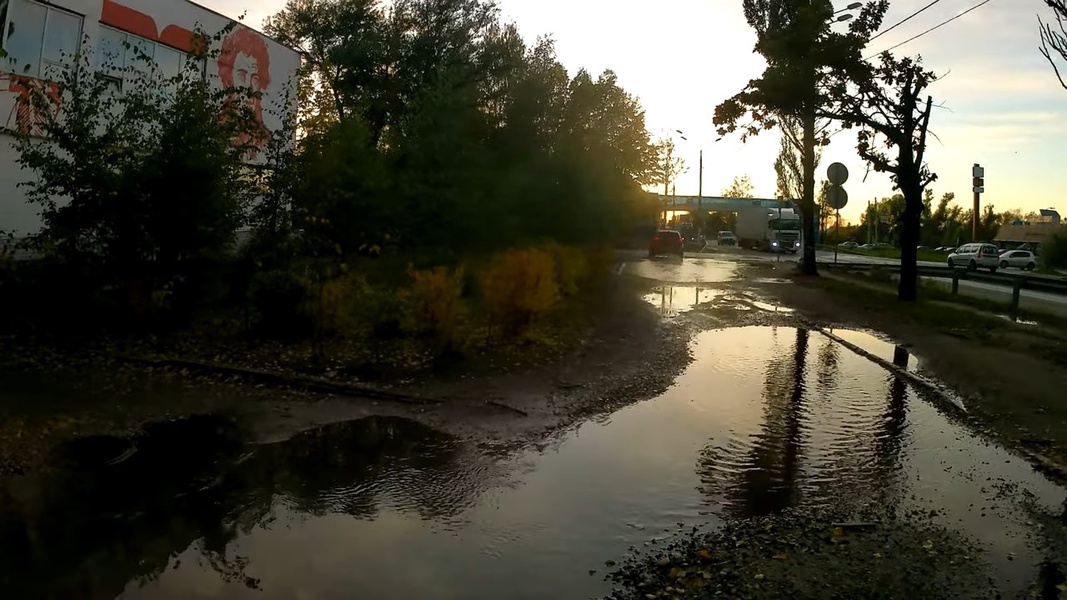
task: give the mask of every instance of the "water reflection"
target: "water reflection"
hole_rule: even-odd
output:
[[[243,574],[247,560],[226,550],[239,535],[270,522],[279,503],[311,516],[335,512],[369,520],[384,506],[426,519],[446,520],[463,511],[480,492],[483,472],[460,464],[464,447],[451,437],[402,418],[370,418],[309,431],[290,440],[249,450],[240,440],[235,425],[221,418],[200,417],[153,426],[132,440],[113,438],[88,438],[75,441],[57,454],[58,471],[0,494],[0,547],[4,547],[4,561],[0,561],[0,588],[19,598],[115,598],[133,581],[143,584],[161,574],[175,555],[192,546],[223,579],[255,587],[259,582]]]
[[[654,288],[643,297],[645,301],[657,307],[662,316],[672,317],[710,303],[721,297],[725,291],[698,287],[662,285]]]
[[[801,449],[801,425],[805,387],[805,366],[809,335],[807,330],[797,328],[793,351],[786,360],[770,360],[765,371],[763,395],[764,407],[764,424],[749,454],[748,465],[742,472],[742,483],[728,495],[738,516],[764,515],[794,505],[798,499],[797,478]]]
[[[132,439],[86,438],[57,454],[57,471],[0,491],[0,598],[253,599],[327,598],[516,599],[598,597],[610,590],[601,578],[605,564],[678,523],[715,525],[725,518],[771,512],[792,505],[815,507],[851,501],[882,501],[910,512],[937,513],[936,524],[962,532],[984,545],[1007,597],[1033,584],[1044,561],[1041,582],[1059,586],[1058,560],[1027,548],[1032,529],[1020,524],[1019,513],[996,509],[998,481],[1013,483],[1058,517],[1064,492],[1000,447],[985,442],[926,402],[906,380],[818,332],[784,327],[744,327],[702,332],[692,344],[693,364],[662,397],[633,405],[561,435],[553,443],[512,456],[484,456],[471,445],[412,422],[398,419],[370,419],[323,428],[279,444],[249,448],[232,422],[208,417],[162,425]],[[907,365],[906,350],[878,354]]]
[[[791,347],[784,347],[775,328],[766,352],[760,402],[762,417],[758,429],[746,436],[731,436],[729,440],[713,439],[703,448],[696,470],[711,504],[721,504],[725,512],[735,517],[763,516],[798,504],[825,505],[837,502],[846,489],[865,498],[894,498],[902,467],[901,455],[908,433],[907,402],[910,390],[906,381],[873,365],[862,374],[841,374],[841,346],[827,337],[801,329],[785,329],[796,334]],[[818,339],[815,368],[807,367],[812,336]],[[897,365],[907,367],[910,357],[906,350],[898,347],[894,359]],[[880,403],[870,392],[880,387],[885,390]]]

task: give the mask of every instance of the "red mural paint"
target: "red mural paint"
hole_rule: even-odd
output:
[[[188,29],[175,25],[168,25],[160,32],[154,18],[139,11],[120,4],[113,0],[104,0],[100,19],[102,23],[185,52],[191,52],[193,48],[194,33]]]
[[[241,101],[254,112],[256,123],[256,131],[251,134],[241,134],[238,143],[250,143],[259,148],[267,141],[268,133],[264,124],[261,97],[270,84],[270,60],[268,48],[262,37],[252,30],[245,28],[238,28],[223,39],[221,51],[217,62],[219,77],[224,88],[241,90],[244,97]],[[229,102],[237,103],[237,91],[230,93]]]
[[[11,114],[8,119],[7,126],[23,134],[35,136],[44,136],[44,126],[58,118],[61,107],[61,100],[58,84],[26,76],[6,73],[0,75],[0,81],[6,80],[8,84],[7,91],[17,94],[17,98]],[[42,92],[47,99],[46,105],[42,106],[35,100]]]

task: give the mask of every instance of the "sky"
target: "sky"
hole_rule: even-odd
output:
[[[660,0],[653,2],[609,2],[605,0],[498,0],[504,20],[514,22],[529,43],[544,34],[555,38],[559,60],[573,73],[582,67],[595,74],[609,68],[618,74],[621,86],[641,100],[649,130],[655,138],[672,134],[689,170],[675,182],[678,195],[697,194],[699,152],[704,153],[703,194],[718,195],[737,175],[750,175],[759,197],[775,197],[774,161],[780,140],[773,130],[742,143],[736,134],[719,140],[712,121],[715,106],[762,73],[763,60],[752,52],[755,36],[744,20],[740,0]],[[1039,50],[1038,16],[1052,18],[1043,0],[993,0],[943,27],[895,50],[895,54],[920,55],[927,67],[942,77],[928,89],[935,102],[927,160],[939,179],[931,186],[937,197],[952,191],[965,208],[972,206],[971,166],[980,162],[986,174],[982,204],[1027,211],[1053,207],[1067,214],[1067,202],[1060,201],[1067,184],[1067,94]],[[884,174],[870,173],[855,152],[855,135],[848,131],[835,135],[816,174],[823,180],[828,164],[841,161],[851,174],[844,186],[850,197],[841,217],[854,220],[870,200],[894,194],[891,181]],[[940,0],[929,9],[871,43],[871,54],[886,49],[976,5],[981,0]],[[254,27],[284,6],[286,0],[197,0],[202,4],[232,17],[246,13],[245,23]],[[931,0],[892,0],[883,29],[927,5]],[[835,0],[843,9],[849,0]]]

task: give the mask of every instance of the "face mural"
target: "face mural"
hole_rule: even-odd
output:
[[[221,51],[218,58],[218,73],[224,89],[232,90],[229,96],[231,102],[241,102],[253,112],[255,120],[255,127],[252,133],[244,134],[237,140],[241,143],[249,143],[257,147],[262,146],[268,135],[263,118],[262,96],[270,84],[270,58],[268,48],[262,37],[248,29],[238,28],[223,39]]]

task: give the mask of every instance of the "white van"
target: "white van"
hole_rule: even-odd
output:
[[[958,266],[966,266],[968,270],[974,270],[978,268],[988,268],[993,274],[997,271],[1000,262],[998,246],[987,243],[972,243],[961,246],[947,257],[947,264],[950,268]]]

